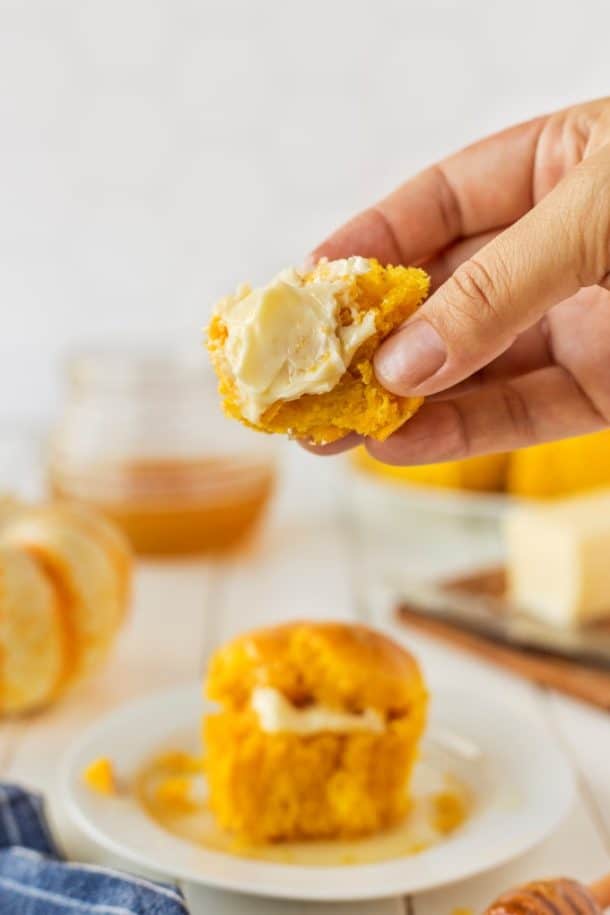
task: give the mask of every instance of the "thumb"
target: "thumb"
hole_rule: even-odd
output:
[[[375,371],[380,382],[392,392],[402,395],[427,395],[439,392],[465,379],[507,349],[518,335],[538,320],[550,308],[582,287],[604,282],[610,268],[610,146],[606,146],[571,171],[540,203],[461,265],[404,326],[381,346],[375,357]]]

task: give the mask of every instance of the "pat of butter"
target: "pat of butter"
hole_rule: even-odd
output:
[[[539,618],[554,624],[567,625],[590,621],[610,615],[610,490],[601,490],[582,496],[558,500],[551,503],[516,508],[508,515],[505,526],[508,561],[509,594],[512,601]]]
[[[292,705],[281,692],[269,687],[259,687],[252,690],[251,705],[258,717],[261,730],[268,733],[292,733],[305,736],[323,732],[350,733],[362,731],[380,733],[385,730],[385,723],[380,713],[373,709],[366,709],[360,714],[347,712],[319,705],[315,705],[299,708]]]
[[[243,414],[250,422],[257,422],[268,407],[277,402],[294,400],[305,394],[321,394],[332,390],[346,371],[359,346],[376,332],[373,312],[362,313],[352,309],[351,323],[343,325],[339,321],[340,308],[349,307],[349,293],[355,278],[370,269],[369,262],[360,256],[338,261],[322,261],[309,276],[291,268],[284,271],[265,287],[254,289],[243,285],[235,295],[220,300],[215,311],[222,319],[227,331],[223,354],[227,369],[235,384]]]

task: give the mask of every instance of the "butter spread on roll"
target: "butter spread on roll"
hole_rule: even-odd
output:
[[[384,720],[377,710],[370,708],[358,713],[343,711],[315,703],[301,708],[293,706],[280,691],[267,687],[258,687],[252,692],[251,705],[257,716],[261,730],[267,733],[290,733],[304,735],[330,731],[338,733],[352,733],[360,731],[382,733],[385,727]]]
[[[260,431],[289,434],[320,443],[333,441],[353,431],[382,441],[413,415],[422,403],[422,398],[400,397],[386,390],[377,380],[373,368],[373,356],[384,339],[414,312],[427,295],[430,279],[422,269],[382,265],[374,259],[358,256],[332,261],[323,259],[311,270],[288,268],[265,285],[255,288],[246,284],[216,304],[207,332],[207,345],[219,382],[219,391],[226,414]]]
[[[293,268],[286,269],[266,286],[255,289],[243,284],[234,295],[222,299],[216,310],[225,323],[227,335],[223,353],[235,382],[244,416],[252,422],[258,421],[266,409],[275,402],[293,400],[305,394],[320,394],[331,390],[346,371],[358,347],[376,332],[373,312],[361,313],[344,297],[350,286],[350,278],[367,272],[370,265],[365,258],[354,257],[322,266],[315,280],[305,283],[305,274]],[[351,323],[340,324],[339,311],[342,306],[349,310]]]

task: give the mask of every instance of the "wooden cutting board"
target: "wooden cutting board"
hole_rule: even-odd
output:
[[[488,639],[484,636],[464,630],[453,624],[422,615],[403,603],[398,608],[399,618],[411,627],[454,646],[537,684],[555,689],[565,694],[610,712],[610,670],[601,668],[531,649],[513,648]],[[452,590],[492,599],[495,612],[501,612],[506,588],[506,577],[503,570],[497,568],[441,583],[449,597]],[[506,602],[505,613],[510,611]]]

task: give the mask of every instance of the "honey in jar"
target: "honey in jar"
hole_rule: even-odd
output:
[[[237,547],[253,533],[272,495],[275,473],[270,441],[227,421],[218,408],[214,381],[205,364],[174,355],[128,350],[102,350],[72,358],[68,368],[69,398],[52,440],[49,470],[50,487],[54,498],[83,502],[100,510],[122,527],[138,553],[146,555],[180,555],[223,552]]]

